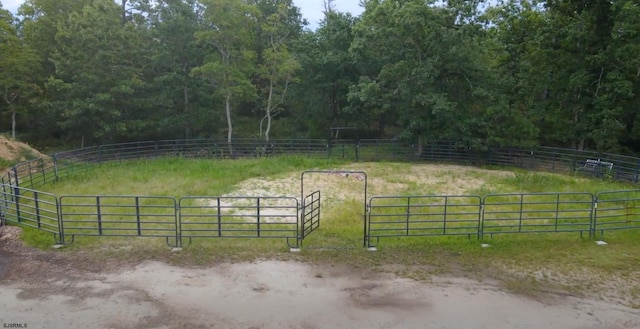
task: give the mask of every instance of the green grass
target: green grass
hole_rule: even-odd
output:
[[[184,196],[210,196],[221,195],[232,191],[235,185],[249,178],[276,176],[280,174],[315,168],[321,169],[333,167],[344,163],[337,160],[328,160],[299,157],[278,157],[265,159],[213,160],[174,158],[128,161],[121,163],[108,163],[97,166],[86,171],[81,171],[63,179],[55,184],[42,187],[42,191],[53,192],[58,195],[134,195],[179,197]]]
[[[500,193],[515,192],[584,192],[595,193],[606,190],[618,190],[633,189],[637,187],[630,184],[618,182],[613,182],[600,179],[591,179],[576,175],[566,175],[538,172],[530,172],[519,169],[514,171],[513,177],[505,177],[492,182],[499,187]]]
[[[22,238],[25,243],[30,246],[41,249],[47,249],[51,247],[54,240],[54,237],[52,233],[46,232],[33,227],[22,226],[23,230]]]
[[[579,233],[488,234],[481,240],[460,236],[381,238],[377,252],[368,252],[363,249],[363,205],[361,199],[348,199],[322,207],[319,229],[304,240],[302,253],[289,253],[284,239],[232,239],[198,238],[188,241],[179,255],[170,252],[163,239],[133,238],[77,237],[75,243],[66,248],[67,252],[82,250],[95,252],[98,257],[115,257],[129,259],[159,259],[178,264],[208,264],[219,261],[243,261],[267,258],[347,265],[365,271],[391,272],[418,280],[429,280],[435,276],[460,275],[482,280],[488,278],[500,280],[506,289],[529,296],[550,290],[561,290],[576,294],[594,291],[611,277],[628,278],[628,282],[637,283],[640,271],[640,242],[638,230],[606,232],[604,238],[610,245],[598,246],[586,235],[582,239]],[[426,194],[438,189],[395,174],[408,172],[415,164],[396,163],[364,164],[353,165],[335,160],[323,160],[298,157],[279,157],[266,159],[234,160],[203,160],[175,158],[103,164],[72,175],[54,184],[45,186],[43,190],[58,195],[139,195],[179,198],[185,196],[219,196],[233,191],[236,185],[250,178],[261,177],[279,178],[309,169],[325,169],[346,166],[352,169],[361,167],[367,172],[370,180],[380,179],[390,184],[405,184],[393,195]],[[631,185],[579,177],[513,170],[513,175],[497,175],[480,187],[469,190],[464,194],[481,196],[492,193],[582,192],[595,193],[604,191],[634,189]],[[34,229],[26,229],[23,238],[29,245],[45,248],[51,245],[51,234],[45,234]],[[532,199],[529,216],[542,217],[547,215],[547,205],[535,205],[536,202],[548,203],[547,196]],[[498,210],[507,212],[500,217],[509,221],[518,221],[512,217],[519,205],[504,204]],[[416,212],[442,213],[445,209],[441,204],[416,206]],[[623,217],[637,206],[633,202],[610,211]],[[483,179],[483,172],[473,170],[466,176],[456,173],[459,179]],[[581,213],[584,203],[563,205],[565,211]],[[640,305],[640,293],[630,288],[631,305]],[[584,201],[578,196],[568,196],[569,200]],[[458,206],[457,211],[470,212],[465,206]],[[350,188],[360,189],[360,183],[349,184]],[[323,191],[323,201],[332,198]],[[490,244],[488,248],[481,247],[482,243]],[[199,215],[197,209],[190,214]]]

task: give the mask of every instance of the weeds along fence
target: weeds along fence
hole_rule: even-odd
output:
[[[289,155],[357,161],[439,162],[481,166],[491,165],[517,167],[529,170],[565,173],[577,173],[638,184],[640,176],[640,158],[604,153],[545,147],[532,149],[494,148],[479,151],[451,142],[430,142],[420,146],[396,140],[274,140],[268,143],[256,140],[235,140],[231,143],[221,139],[192,139],[151,141],[101,145],[56,153],[50,157],[22,162],[9,169],[0,179],[0,219],[53,233],[57,243],[70,243],[75,236],[132,236],[165,238],[170,245],[177,246],[196,238],[285,238],[290,247],[298,247],[303,233],[301,229],[300,200],[286,197],[244,197],[234,199],[208,196],[176,198],[136,196],[58,196],[38,191],[39,187],[51,183],[100,163],[164,157],[227,159]],[[570,232],[586,233],[590,236],[607,231],[640,228],[640,190],[603,192],[599,194],[574,193],[511,194],[476,196],[387,196],[370,198],[364,235],[369,244],[382,237],[449,235],[461,235],[482,237],[503,234]]]

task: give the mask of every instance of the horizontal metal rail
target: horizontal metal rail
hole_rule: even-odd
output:
[[[0,214],[6,223],[14,224],[18,224],[34,228],[58,235],[60,231],[58,212],[58,199],[55,195],[34,190],[5,184],[0,185]]]
[[[55,165],[55,160],[50,158],[40,158],[38,159],[32,160],[20,163],[13,167],[11,171],[7,172],[10,178],[10,183],[29,188],[36,188],[55,181],[56,180]]]
[[[640,158],[613,154],[548,147],[537,147],[533,149],[502,148],[496,147],[478,150],[461,143],[442,141],[425,142],[420,148],[416,144],[397,140],[369,139],[352,140],[292,139],[271,140],[267,144],[264,140],[246,139],[236,139],[229,143],[224,139],[190,139],[135,142],[103,145],[56,153],[52,158],[53,165],[38,163],[22,163],[14,167],[13,179],[18,181],[20,186],[34,188],[66,176],[73,172],[86,169],[88,164],[164,156],[174,156],[200,158],[223,158],[256,157],[290,154],[307,156],[335,158],[359,161],[407,161],[422,160],[473,165],[489,165],[514,166],[531,170],[570,173],[575,172],[629,182],[638,183],[640,176]],[[580,170],[592,159],[613,164],[609,171],[590,171]]]
[[[191,158],[219,158],[260,157],[295,154],[296,155],[327,157],[327,150],[328,146],[326,140],[273,140],[268,143],[262,140],[233,140],[230,144],[227,140],[196,139],[194,140],[166,140],[157,142],[157,154],[160,156],[177,156]]]
[[[572,193],[525,193],[503,194],[492,194],[484,196],[481,231],[481,235],[488,235],[510,233],[576,232],[587,232],[591,235],[594,196],[589,193]]]
[[[284,238],[296,241],[297,245],[299,219],[298,215],[299,203],[297,199],[292,197],[232,197],[190,196],[179,199],[180,217],[180,233],[182,238]]]
[[[371,139],[367,140],[359,140],[357,144],[358,152],[358,160],[363,161],[415,161],[419,159],[415,145],[405,143],[395,140],[390,140]]]
[[[60,198],[34,189],[53,182],[99,163],[170,156],[208,158],[262,157],[287,154],[361,161],[405,161],[422,160],[473,165],[488,165],[513,166],[532,170],[582,174],[627,182],[638,183],[640,176],[640,158],[614,154],[549,147],[537,147],[532,149],[491,147],[479,150],[461,143],[442,141],[429,141],[419,145],[397,140],[322,140],[274,140],[236,139],[229,143],[224,139],[198,139],[133,142],[95,146],[56,153],[53,157],[26,161],[14,166],[1,177],[0,215],[3,220],[31,226],[64,236],[64,224],[71,220],[68,224],[73,234],[101,234],[84,221],[107,224],[102,232],[123,233],[128,236],[138,234],[134,228],[146,221],[157,221],[163,225],[175,217],[175,234],[162,231],[161,236],[180,236],[180,204],[166,205],[167,219],[159,215],[143,204],[137,206],[110,204],[108,198],[74,204],[67,195],[63,213]],[[486,234],[556,232],[604,232],[608,230],[635,229],[640,228],[638,221],[637,196],[635,191],[610,191],[593,196],[587,193],[566,193],[518,194],[510,196],[489,195],[482,198],[479,236]],[[410,205],[392,209],[374,208],[372,227],[366,227],[363,231],[381,236],[392,234],[391,223],[382,223],[387,219],[397,217],[393,212],[408,212],[411,224],[404,227],[404,235],[428,235],[435,232],[446,219],[446,233],[451,233],[449,224],[456,219],[447,200],[443,206],[432,205],[411,200]],[[606,170],[583,170],[594,162],[607,164]],[[254,236],[255,228],[246,229],[237,236]],[[413,225],[416,218],[422,226],[430,225],[428,229]],[[152,230],[141,230],[140,235],[151,234]],[[380,200],[371,201],[376,206],[383,206]],[[286,227],[284,235],[289,236],[292,229]],[[460,234],[473,233],[470,228],[468,232],[459,229]],[[120,221],[121,227],[109,221]],[[227,219],[234,221],[232,214],[228,214]],[[114,196],[114,198],[137,198]]]
[[[66,236],[135,236],[176,238],[178,234],[178,218],[176,200],[170,197],[122,196],[61,196],[60,201],[60,215],[62,227],[62,233]]]
[[[369,202],[368,220],[369,238],[408,236],[462,235],[470,236],[478,236],[481,216],[481,198],[477,196],[461,196],[436,195],[432,196],[384,196],[371,198]]]
[[[598,193],[595,198],[596,203],[594,221],[594,230],[603,234],[605,231],[610,230],[636,229],[640,228],[640,190],[629,190],[627,191],[618,191]]]
[[[321,192],[318,190],[306,196],[303,201],[302,214],[302,222],[301,239],[303,240],[311,233],[315,230],[319,228],[320,224],[321,196]]]

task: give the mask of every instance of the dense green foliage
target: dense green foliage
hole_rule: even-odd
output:
[[[265,139],[298,137],[341,138],[394,137],[419,142],[437,139],[455,140],[474,149],[495,145],[523,146],[548,145],[631,153],[640,150],[640,6],[635,0],[603,1],[562,0],[558,1],[516,0],[494,1],[363,0],[364,12],[358,17],[335,11],[328,0],[324,18],[316,30],[307,28],[298,8],[289,0],[27,0],[15,16],[0,7],[0,131],[13,131],[30,142],[54,141],[76,145],[150,139],[245,137]]]

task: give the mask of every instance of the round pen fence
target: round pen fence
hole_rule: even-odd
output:
[[[290,248],[299,248],[305,236],[310,234],[320,226],[320,194],[297,197],[254,196],[232,197],[210,196],[158,197],[135,195],[130,196],[74,195],[59,196],[36,190],[41,186],[52,183],[97,164],[107,162],[170,157],[229,159],[286,155],[341,159],[353,161],[439,162],[481,166],[491,165],[517,167],[529,170],[563,173],[576,173],[637,184],[640,177],[640,158],[613,154],[546,147],[532,149],[494,148],[479,152],[447,142],[431,142],[420,147],[394,140],[274,140],[268,143],[255,140],[234,140],[197,139],[152,141],[102,145],[55,153],[50,157],[23,162],[9,169],[0,179],[0,218],[7,223],[27,226],[52,233],[57,244],[71,244],[76,236],[127,236],[164,238],[169,246],[180,247],[194,239],[213,238],[259,238],[284,239]],[[574,232],[592,237],[610,230],[640,229],[640,190],[588,193],[522,193],[479,195],[460,195],[376,196],[364,200],[364,246],[373,248],[381,238],[456,235],[481,238],[501,234],[549,233]]]

